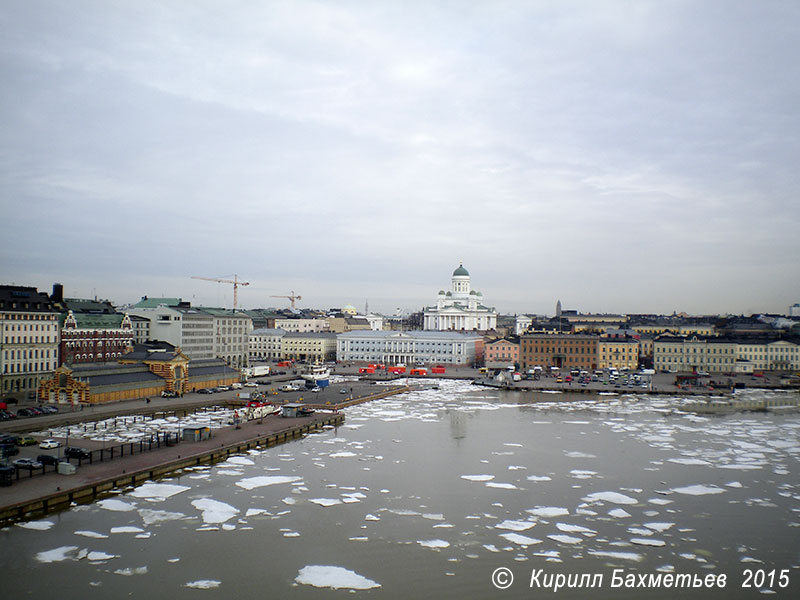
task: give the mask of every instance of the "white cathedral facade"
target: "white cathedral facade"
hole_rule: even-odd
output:
[[[497,314],[494,309],[484,306],[482,293],[471,289],[470,276],[468,271],[461,265],[453,272],[451,290],[446,292],[442,289],[438,294],[436,305],[424,309],[424,330],[451,331],[483,331],[497,328]]]

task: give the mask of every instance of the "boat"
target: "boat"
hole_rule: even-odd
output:
[[[329,385],[330,369],[322,365],[311,365],[313,366],[306,367],[301,374],[301,377],[305,380],[307,389],[315,387],[324,388]]]

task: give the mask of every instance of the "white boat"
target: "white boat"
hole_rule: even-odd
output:
[[[311,365],[313,366],[306,367],[300,376],[306,381],[306,387],[312,388],[316,386],[322,388],[329,386],[330,369],[322,365]]]

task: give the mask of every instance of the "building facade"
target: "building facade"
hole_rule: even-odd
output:
[[[157,298],[149,298],[129,309],[129,314],[149,320],[150,341],[165,341],[179,348],[192,360],[206,360],[220,358],[235,368],[247,367],[249,352],[249,334],[252,329],[252,320],[243,312],[219,308],[195,307],[178,299],[164,298],[160,304]]]
[[[694,335],[685,337],[662,335],[654,340],[654,367],[657,371],[682,372],[734,373],[736,369],[737,351],[737,341],[729,339],[716,337],[703,337]]]
[[[329,326],[327,319],[281,318],[275,319],[275,328],[280,328],[287,332],[299,333],[318,332],[327,331]]]
[[[545,368],[554,367],[561,369],[578,368],[584,370],[592,370],[597,368],[598,344],[599,337],[595,335],[577,334],[528,334],[520,337],[520,360],[524,369],[532,368],[538,366]]]
[[[59,314],[55,309],[49,296],[33,287],[0,285],[0,381],[0,388],[4,397],[23,399],[27,397],[34,397],[41,381],[52,374],[58,366],[58,356],[60,335],[58,321]]]
[[[250,361],[280,360],[282,357],[282,352],[281,339],[287,332],[282,329],[272,328],[263,328],[251,331],[249,337],[249,353]]]
[[[485,356],[484,363],[487,368],[505,368],[510,365],[514,365],[519,362],[520,352],[519,337],[512,337],[510,338],[503,338],[485,342]]]
[[[639,340],[628,337],[600,337],[597,341],[597,368],[602,369],[610,368],[636,370],[639,365]]]
[[[336,356],[337,362],[354,362],[415,365],[419,363],[427,365],[459,365],[476,366],[482,364],[484,356],[483,338],[477,334],[456,332],[418,331],[355,331],[338,334]]]
[[[286,332],[281,338],[281,358],[285,360],[292,360],[301,362],[318,363],[336,360],[336,334],[328,332]]]
[[[423,318],[423,329],[431,331],[483,331],[496,329],[497,323],[497,314],[494,308],[485,307],[482,293],[471,289],[471,282],[469,273],[461,264],[453,273],[451,281],[451,290],[446,293],[443,289],[439,292],[435,306],[425,308]]]
[[[132,351],[135,341],[135,335],[132,321],[128,315],[116,312],[109,302],[83,299],[64,299],[56,305],[62,310],[59,319],[61,327],[60,354],[60,364],[74,364],[115,361],[127,352]]]

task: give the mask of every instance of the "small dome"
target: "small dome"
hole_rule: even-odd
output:
[[[452,296],[452,294],[449,290],[446,294],[446,296]]]
[[[445,295],[445,291],[444,290],[440,290],[438,293],[438,295]]]
[[[463,266],[463,264],[460,264],[458,268],[453,272],[453,277],[462,276],[464,276],[469,277],[469,273]]]
[[[476,294],[477,296],[481,296],[482,298],[482,293],[479,291],[477,291]]]
[[[471,290],[470,293],[470,295],[477,295],[477,292],[475,290]]]

